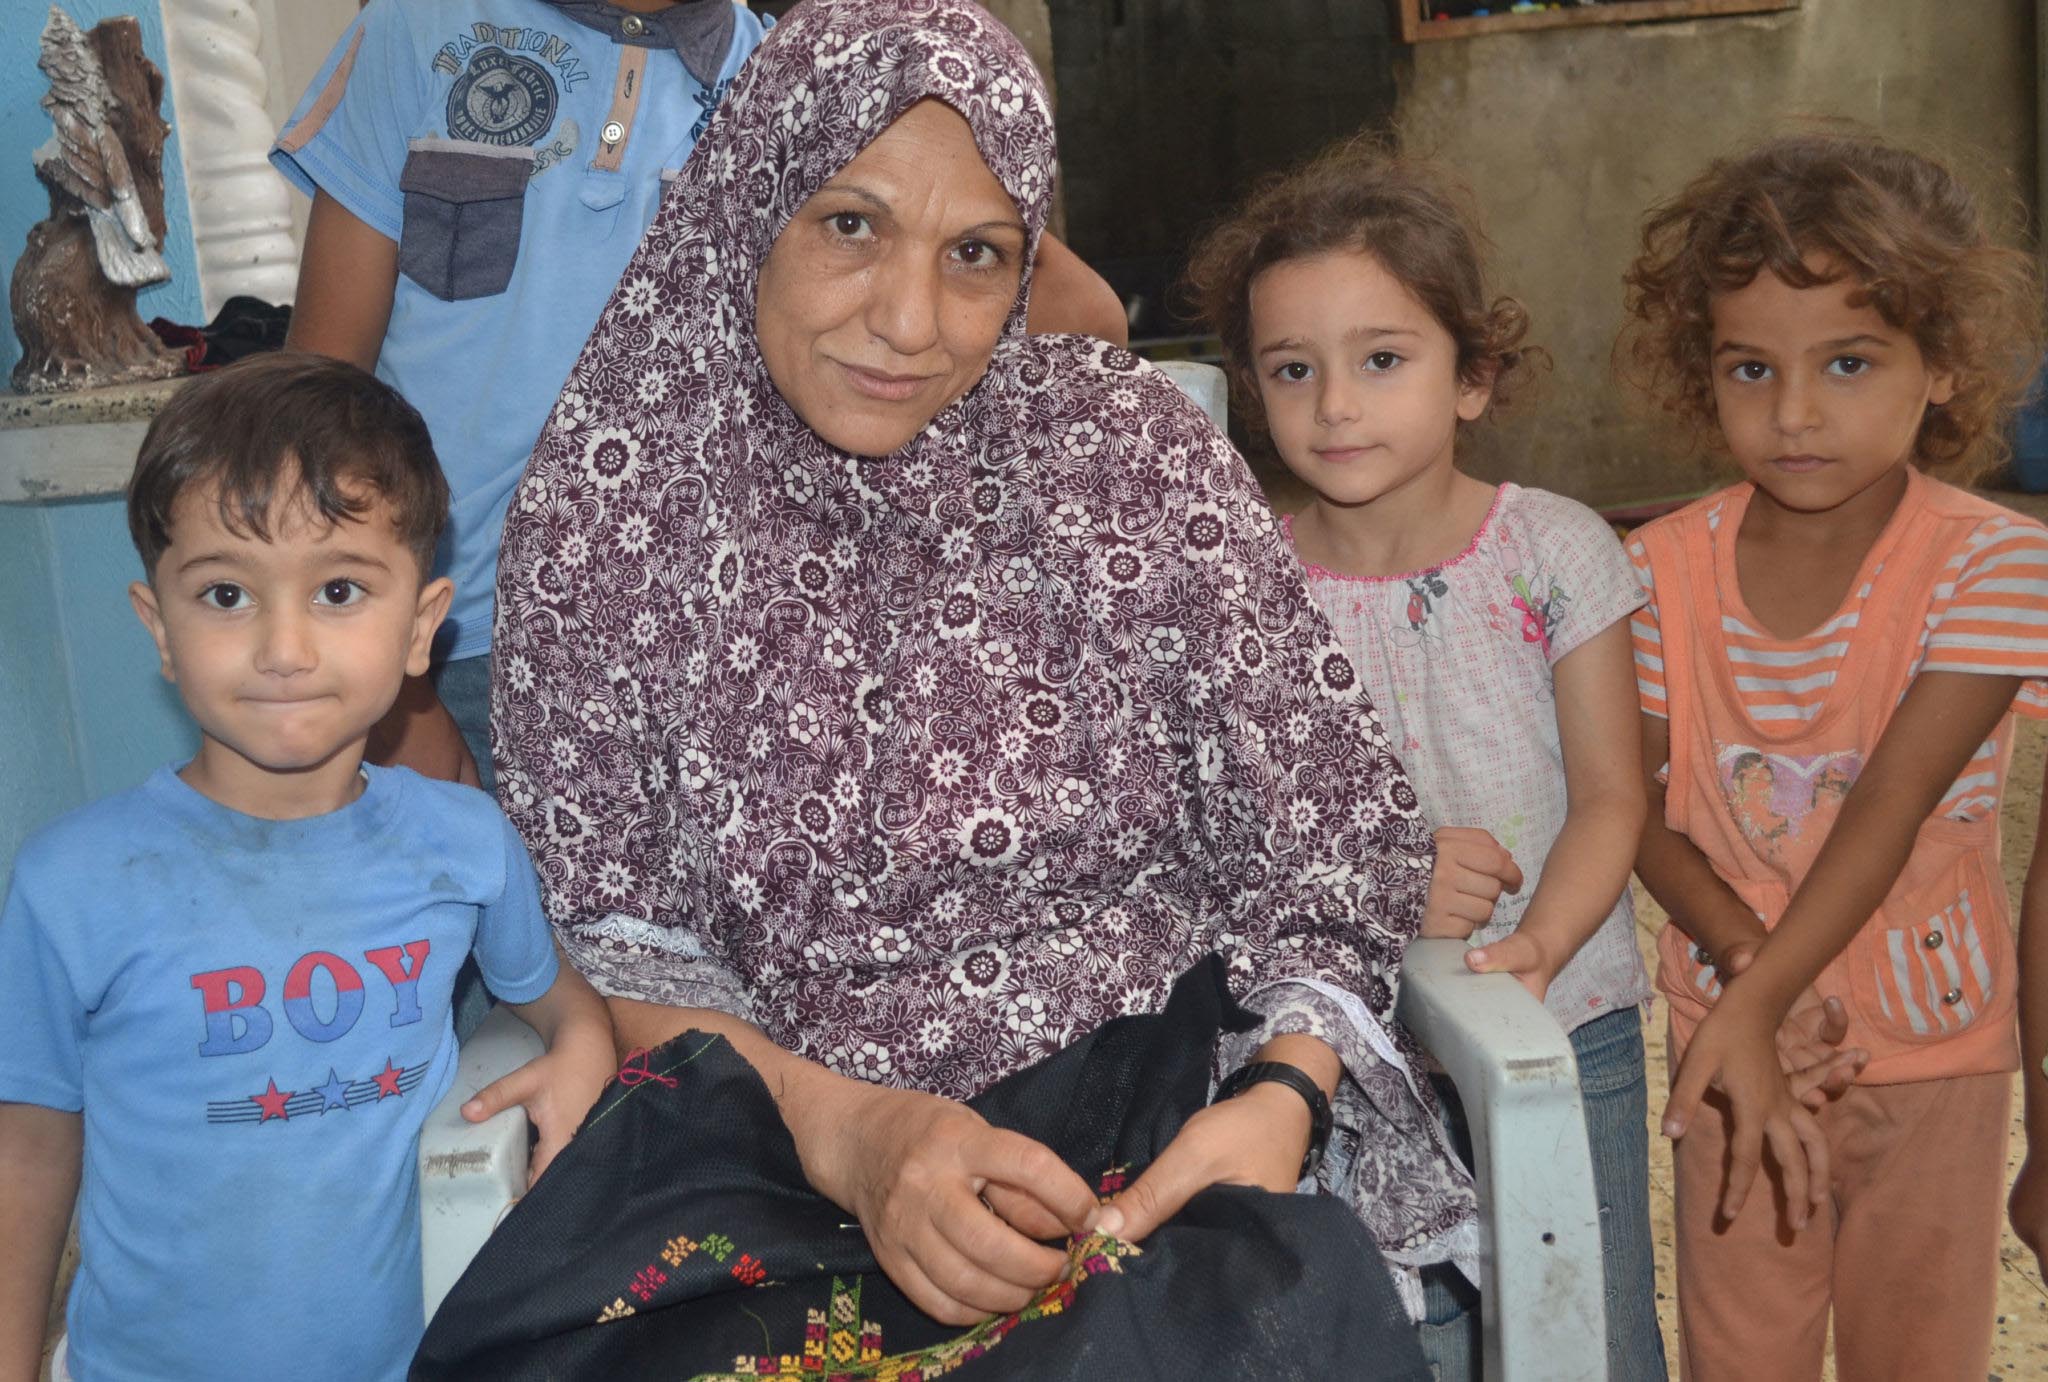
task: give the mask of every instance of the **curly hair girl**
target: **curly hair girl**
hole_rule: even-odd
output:
[[[1766,271],[1796,289],[1847,279],[1886,322],[1910,335],[1932,368],[1952,378],[1953,397],[1926,412],[1916,439],[1915,458],[1925,466],[1994,459],[2002,443],[2002,422],[2023,395],[2040,351],[2042,296],[2032,256],[1992,241],[1976,199],[1952,172],[1938,162],[1865,135],[1805,133],[1775,138],[1737,157],[1716,160],[1677,196],[1652,209],[1644,223],[1641,253],[1626,275],[1630,327],[1623,340],[1625,362],[1666,407],[1711,435],[1715,419],[1710,308],[1715,297],[1747,285]]]

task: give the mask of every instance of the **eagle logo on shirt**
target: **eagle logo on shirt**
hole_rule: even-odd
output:
[[[446,111],[449,134],[454,138],[507,147],[530,145],[548,131],[554,120],[559,100],[554,79],[538,61],[494,47],[482,47],[472,57],[450,92]]]

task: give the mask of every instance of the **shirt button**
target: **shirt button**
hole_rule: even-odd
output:
[[[603,127],[601,133],[602,141],[607,144],[616,144],[623,138],[625,131],[623,125],[617,121],[610,121]]]
[[[1960,988],[1950,990],[1943,994],[1941,1000],[1944,1004],[1953,1006],[1960,1002],[1962,995]]]
[[[1928,933],[1923,942],[1924,947],[1931,950],[1940,948],[1944,942],[1943,934],[1937,931]]]
[[[1692,951],[1692,956],[1695,963],[1701,965],[1708,965],[1711,961],[1711,955],[1702,947],[1696,945]]]
[[[643,17],[637,14],[628,14],[621,20],[621,29],[624,35],[629,38],[638,38],[645,32],[646,23]]]

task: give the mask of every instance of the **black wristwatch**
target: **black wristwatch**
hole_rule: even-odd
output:
[[[1286,1063],[1268,1061],[1248,1064],[1235,1071],[1221,1082],[1211,1103],[1221,1103],[1255,1084],[1271,1081],[1287,1085],[1307,1102],[1311,1116],[1311,1130],[1309,1144],[1297,1179],[1308,1179],[1320,1165],[1332,1130],[1333,1118],[1329,1100],[1315,1081],[1298,1067]]]

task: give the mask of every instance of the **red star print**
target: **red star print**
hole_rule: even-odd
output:
[[[399,1081],[402,1071],[392,1065],[388,1057],[385,1069],[372,1077],[378,1089],[378,1097],[380,1101],[385,1097],[400,1095]]]
[[[268,1080],[266,1092],[249,1097],[262,1108],[259,1124],[272,1118],[285,1119],[289,1117],[287,1104],[292,1095],[291,1091],[279,1092],[273,1079]]]

